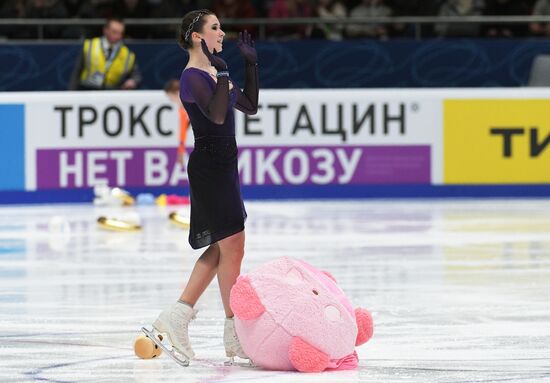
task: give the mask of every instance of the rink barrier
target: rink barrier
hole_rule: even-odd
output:
[[[517,39],[510,38],[496,39],[487,38],[475,39],[429,39],[422,41],[398,38],[385,41],[374,39],[352,39],[340,41],[330,41],[318,39],[283,41],[255,41],[259,59],[260,82],[263,89],[336,88],[419,88],[463,87],[517,87],[527,85],[532,64],[537,55],[550,53],[550,46],[545,38]],[[13,43],[0,44],[0,57],[5,71],[0,73],[0,91],[62,91],[68,88],[72,71],[82,49],[82,41],[67,42],[51,41],[45,43],[17,41]],[[183,66],[187,60],[186,53],[171,39],[164,42],[153,42],[126,41],[135,54],[143,76],[142,89],[162,89],[169,78],[179,78]],[[245,72],[236,42],[228,39],[224,44],[222,56],[231,70],[231,78],[243,86]],[[361,65],[353,65],[351,70],[342,67],[341,63],[355,63],[358,59]]]
[[[236,111],[236,127],[239,146],[239,174],[244,197],[248,199],[474,197],[550,197],[550,89],[409,89],[405,92],[398,90],[266,90],[261,92],[258,115],[248,116]],[[179,165],[176,160],[179,133],[178,108],[160,91],[136,91],[132,92],[70,92],[0,93],[0,125],[2,129],[0,148],[0,203],[65,202],[92,201],[91,188],[100,183],[146,192],[185,194],[188,186],[186,165]],[[186,148],[187,157],[192,149],[193,137],[190,133]]]

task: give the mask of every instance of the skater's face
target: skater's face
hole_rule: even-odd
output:
[[[198,46],[200,46],[200,38],[204,39],[211,53],[214,49],[218,52],[222,51],[223,47],[223,39],[225,34],[221,28],[221,25],[218,19],[215,15],[205,15],[204,18],[205,22],[202,31],[193,33],[194,37],[198,43]]]

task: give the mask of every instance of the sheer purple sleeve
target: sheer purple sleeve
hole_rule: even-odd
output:
[[[258,108],[259,88],[258,70],[257,65],[244,64],[246,65],[245,72],[246,74],[244,92],[237,88],[237,101],[235,105],[235,108],[246,114],[253,115],[251,114],[256,114]]]
[[[181,85],[182,90],[180,95],[183,102],[192,102],[196,103],[200,110],[208,119],[217,124],[224,124],[229,102],[229,80],[227,76],[219,77],[213,91],[207,78],[199,71],[188,71],[182,78]]]

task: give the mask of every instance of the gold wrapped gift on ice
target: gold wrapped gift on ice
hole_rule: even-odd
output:
[[[190,228],[190,224],[189,220],[185,218],[181,215],[176,212],[173,212],[169,214],[169,220],[175,225],[184,229],[188,229]]]
[[[137,231],[141,230],[141,225],[134,223],[122,220],[115,218],[109,218],[102,216],[97,219],[97,222],[100,228],[113,231],[128,232]]]

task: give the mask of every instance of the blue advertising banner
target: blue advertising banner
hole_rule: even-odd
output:
[[[25,108],[23,104],[0,104],[0,133],[1,137],[0,142],[0,190],[20,190],[25,189],[25,120],[24,116],[25,112]]]

